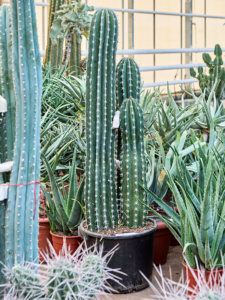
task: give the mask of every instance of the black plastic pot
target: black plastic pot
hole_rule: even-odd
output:
[[[140,273],[140,270],[150,281],[152,276],[153,264],[154,238],[155,231],[157,228],[157,223],[151,219],[155,226],[151,229],[145,232],[137,234],[124,234],[116,236],[109,236],[97,234],[89,231],[84,228],[82,222],[79,228],[79,234],[82,238],[86,240],[88,248],[94,244],[98,243],[98,245],[103,244],[104,250],[104,254],[108,252],[117,245],[119,245],[119,249],[115,253],[109,262],[108,266],[113,269],[119,269],[128,276],[118,274],[121,279],[120,283],[121,282],[125,287],[124,287],[113,281],[109,279],[109,283],[112,288],[120,293],[129,293],[133,291],[138,291],[148,287],[148,283]]]

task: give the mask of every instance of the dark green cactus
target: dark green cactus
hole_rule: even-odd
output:
[[[8,161],[12,161],[13,157],[13,149],[15,137],[15,109],[16,111],[15,97],[13,87],[12,64],[12,52],[11,29],[11,11],[10,6],[6,5],[0,6],[0,94],[7,102],[7,111],[4,117],[1,118],[1,122],[0,143],[0,159],[1,163]]]
[[[86,211],[88,228],[93,231],[100,230],[104,228],[113,227],[118,224],[118,216],[116,199],[114,149],[115,133],[111,128],[113,118],[115,114],[115,81],[116,59],[116,53],[118,34],[118,22],[115,13],[107,9],[100,9],[94,15],[91,24],[90,31],[87,70],[86,110],[86,137],[87,145],[86,168],[86,188],[85,192],[86,204]]]
[[[139,103],[140,99],[141,81],[140,71],[138,66],[134,60],[130,58],[125,58],[121,59],[117,66],[116,71],[116,85],[117,105],[117,109],[119,109],[120,108],[122,104],[124,99],[133,98],[137,100]]]
[[[135,99],[131,98],[125,100],[122,105],[120,111],[122,135],[122,146],[123,150],[122,159],[122,195],[123,203],[122,220],[123,224],[129,227],[129,228],[146,225],[146,210],[137,198],[139,198],[143,203],[147,203],[147,199],[144,191],[140,184],[144,186],[146,185],[146,164],[144,152],[144,122],[142,110],[140,106]]]
[[[140,100],[141,80],[140,71],[138,66],[134,60],[130,58],[122,58],[118,64],[116,70],[116,99],[117,101],[116,105],[119,110],[124,100],[128,98],[132,98],[137,99],[138,103]],[[121,198],[121,182],[122,176],[120,168],[117,168],[116,177],[117,200],[120,218],[122,217],[121,213],[122,209]],[[118,161],[122,161],[122,141],[121,128],[118,128],[116,132],[116,151],[115,156]]]
[[[206,88],[206,97],[207,99],[213,87],[216,80],[218,80],[218,84],[215,92],[218,103],[220,106],[221,102],[220,99],[224,99],[225,71],[223,67],[222,69],[223,62],[222,55],[222,51],[220,45],[216,44],[218,45],[215,45],[214,54],[216,56],[214,60],[212,60],[211,56],[207,53],[203,53],[202,58],[205,63],[209,69],[209,75],[203,74],[203,67],[198,67],[198,76],[195,75],[197,75],[193,68],[190,68],[190,75],[195,78],[199,80],[199,86],[203,92]]]
[[[16,259],[18,263],[24,259],[26,261],[32,261],[38,257],[38,205],[39,185],[32,184],[39,179],[40,167],[40,123],[41,109],[42,79],[41,60],[38,42],[35,8],[34,0],[11,0],[12,14],[12,39],[14,48],[13,51],[13,75],[14,89],[16,100],[16,136],[14,145],[13,168],[10,181],[10,184],[18,186],[10,186],[7,203],[5,226],[6,237],[5,252],[6,264],[12,266]]]

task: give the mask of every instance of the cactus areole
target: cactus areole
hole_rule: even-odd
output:
[[[146,225],[146,211],[141,203],[140,205],[137,198],[139,196],[144,203],[145,199],[144,192],[139,183],[145,184],[145,161],[144,156],[143,113],[138,103],[140,96],[140,75],[139,70],[136,64],[133,60],[127,59],[121,61],[116,71],[116,52],[118,36],[118,22],[115,13],[107,9],[100,9],[94,15],[91,24],[90,31],[87,68],[86,116],[86,135],[87,145],[86,168],[86,182],[85,193],[86,213],[88,229],[92,231],[99,231],[103,229],[114,228],[119,222],[130,228],[135,228]],[[123,142],[116,146],[122,148],[122,152],[119,156],[119,167],[122,160],[122,170],[120,167],[120,177],[122,175],[122,180],[116,180],[115,159],[118,155],[118,149],[115,149],[115,135],[116,129],[112,126],[114,117],[116,112],[116,73],[124,74],[121,79],[123,83],[117,84],[118,110],[121,106],[120,116],[122,114],[120,123],[123,131],[122,136]],[[116,187],[121,191],[121,195],[116,195]],[[134,96],[138,99],[129,98]],[[121,184],[121,188],[116,185]],[[125,88],[124,92],[120,91]]]

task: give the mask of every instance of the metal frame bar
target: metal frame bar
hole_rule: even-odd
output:
[[[134,0],[132,0],[132,9],[124,9],[124,0],[122,0],[122,9],[114,8],[109,8],[117,12],[122,12],[122,50],[118,50],[117,54],[122,56],[126,55],[130,55],[153,54],[153,66],[149,67],[140,67],[141,72],[153,71],[153,83],[149,84],[144,84],[143,87],[153,87],[162,86],[167,84],[167,82],[155,82],[155,71],[164,70],[181,69],[181,79],[182,77],[182,70],[192,67],[196,67],[201,66],[205,67],[205,64],[183,64],[183,53],[213,52],[215,50],[212,48],[206,48],[206,24],[207,18],[221,19],[225,19],[225,16],[221,16],[209,15],[206,14],[206,0],[204,0],[204,14],[199,14],[187,13],[182,13],[182,0],[181,0],[180,5],[180,13],[173,13],[167,12],[155,11],[156,6],[155,0],[153,0],[153,11],[138,10],[134,9]],[[155,27],[156,15],[179,16],[181,29],[180,36],[180,49],[156,49],[156,36]],[[153,14],[153,49],[134,49],[134,13]],[[204,44],[205,48],[186,48],[182,49],[183,43],[183,24],[182,17],[195,17],[204,18]],[[124,40],[125,36],[124,31],[124,13],[132,13],[133,23],[132,21],[133,28],[133,32],[132,39],[133,49],[124,49]],[[168,54],[170,53],[180,53],[180,60],[181,64],[179,65],[155,66],[156,63],[155,58],[155,54]],[[43,21],[43,47],[45,47],[45,7],[49,7],[49,3],[45,3],[45,0],[40,0],[43,2],[35,2],[35,5],[43,7],[42,11]],[[197,79],[189,79],[187,80],[169,81],[169,84],[181,84],[197,82]],[[87,50],[82,51],[82,55],[87,55]],[[41,51],[41,56],[45,56],[45,51]],[[9,0],[2,1],[5,3],[9,3]],[[94,7],[96,10],[103,7]],[[225,47],[221,50],[225,51]],[[87,4],[88,0],[85,1]]]
[[[166,86],[168,82],[169,85],[182,84],[184,84],[198,82],[198,80],[196,79],[188,79],[184,80],[172,81],[164,82],[160,82],[148,84],[144,84],[143,87],[144,88],[154,87],[165,86]]]
[[[117,55],[131,55],[152,54],[160,54],[179,53],[187,53],[210,52],[214,52],[214,48],[185,48],[181,49],[133,49],[117,50]],[[82,51],[82,55],[87,55],[88,52],[85,50],[86,51]],[[225,51],[225,48],[222,48],[222,51]]]
[[[225,16],[206,15],[199,14],[185,13],[172,13],[168,12],[150,11],[141,10],[123,9],[114,8],[104,7],[93,7],[96,9],[104,8],[111,9],[111,10],[121,12],[136,13],[153,14],[163,15],[178,16],[184,16],[195,17],[208,18],[225,19]]]

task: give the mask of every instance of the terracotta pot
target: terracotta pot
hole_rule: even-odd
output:
[[[57,256],[59,253],[62,250],[64,239],[67,245],[67,248],[70,252],[72,254],[74,253],[82,242],[82,240],[80,236],[60,236],[55,234],[50,231],[51,236],[52,236],[53,245],[54,251],[55,249]]]
[[[166,263],[169,249],[171,241],[171,233],[170,231],[164,222],[161,222],[157,223],[158,227],[155,232],[154,249],[153,263],[156,265],[162,265]]]
[[[174,246],[181,245],[179,243],[172,233],[171,234],[171,239],[170,246]]]
[[[44,262],[44,259],[42,255],[41,256],[41,252],[45,252],[49,251],[48,243],[48,239],[52,244],[52,237],[50,233],[50,226],[48,218],[39,218],[39,231],[38,240],[39,256],[39,260],[40,262]]]
[[[224,269],[221,269],[212,271],[205,270],[199,272],[206,272],[205,273],[206,282],[208,282],[214,286],[214,284],[218,284],[219,283],[224,271]],[[199,271],[196,269],[192,269],[192,272],[191,271],[183,262],[182,264],[185,270],[186,278],[188,281],[188,286],[194,290],[197,284],[195,279],[192,273],[193,272],[198,278],[198,273]],[[191,294],[190,291],[189,294]]]

